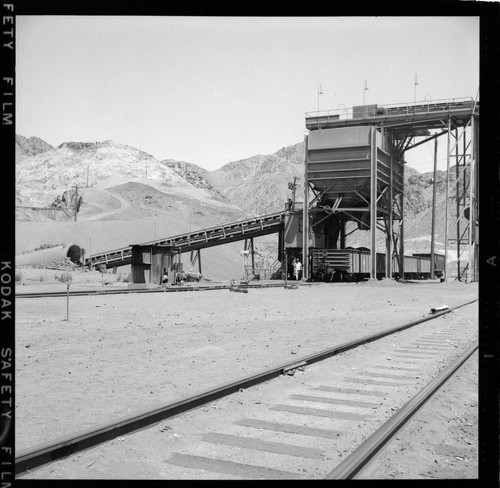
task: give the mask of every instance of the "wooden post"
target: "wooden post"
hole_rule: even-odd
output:
[[[288,265],[287,256],[287,252],[285,247],[284,256],[284,272],[285,288],[287,285]]]
[[[69,321],[69,292],[70,284],[68,281],[67,286],[67,314],[66,321]]]
[[[75,186],[75,196],[74,213],[74,219],[75,223],[77,221],[78,203],[78,186]]]
[[[251,250],[251,259],[252,269],[252,273],[255,277],[255,265],[254,246],[254,241],[253,236],[250,240]]]

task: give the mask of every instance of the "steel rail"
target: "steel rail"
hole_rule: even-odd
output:
[[[180,286],[164,288],[141,288],[133,289],[89,290],[80,290],[70,291],[68,296],[110,295],[116,294],[139,293],[161,293],[178,292],[201,291],[206,291],[227,289],[231,288],[231,285],[194,286]],[[15,298],[49,298],[66,297],[68,294],[65,290],[60,292],[30,293],[23,293],[15,295]],[[283,287],[285,283],[271,283],[267,284],[251,284],[237,285],[242,288],[258,289],[262,288]],[[300,286],[310,286],[315,283],[301,283]]]
[[[314,363],[389,335],[439,317],[459,308],[475,303],[476,299],[414,321],[340,344],[319,352],[299,358],[293,361],[273,366],[255,374],[245,377],[205,390],[194,396],[180,399],[158,407],[120,418],[112,422],[103,424],[86,430],[26,449],[19,453],[15,460],[15,473],[18,474],[86,449],[117,437],[146,427],[150,425],[198,407],[238,391],[275,378],[286,372],[307,364]]]
[[[327,479],[352,479],[363,467],[398,431],[437,391],[462,365],[478,348],[478,340],[471,345],[460,356],[451,363],[442,371],[425,387],[416,395],[364,442],[360,446],[324,478]]]
[[[222,285],[215,287],[180,287],[169,289],[160,288],[140,289],[92,290],[86,290],[70,291],[69,296],[79,296],[102,295],[127,294],[130,293],[151,293],[170,292],[193,291],[199,291],[223,289],[228,288],[230,285]],[[38,293],[35,292],[31,293],[23,293],[15,295],[15,298],[51,298],[66,297],[68,294],[67,292],[44,292]]]

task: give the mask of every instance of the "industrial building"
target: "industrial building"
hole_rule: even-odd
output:
[[[201,274],[201,249],[243,240],[250,255],[253,269],[253,238],[274,233],[279,233],[278,258],[286,269],[291,258],[296,257],[303,262],[303,279],[313,279],[320,268],[340,273],[344,272],[370,278],[416,276],[453,278],[469,282],[478,280],[478,170],[479,102],[471,97],[409,104],[355,106],[351,110],[343,109],[305,113],[304,193],[302,202],[288,201],[285,211],[141,244],[148,247],[150,255],[164,255],[164,245],[180,253],[191,252],[192,263],[196,258]],[[434,211],[429,256],[404,256],[404,191],[405,153],[415,147],[443,136],[447,137],[447,162],[445,256],[439,260],[434,251]],[[136,245],[90,256],[85,262],[91,266],[102,264],[109,268],[132,263],[134,282],[157,281],[164,267],[165,258],[150,261],[146,278],[145,263],[134,258]],[[350,222],[356,223],[357,229],[370,231],[370,249],[351,250],[346,225]],[[383,253],[376,249],[378,231],[385,237],[385,249]],[[453,246],[458,258],[451,266],[447,251]],[[450,183],[450,164],[455,166],[456,176],[453,188]],[[456,218],[450,218],[450,205],[454,207]]]

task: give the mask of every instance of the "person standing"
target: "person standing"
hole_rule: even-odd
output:
[[[295,271],[296,277],[296,279],[299,280],[301,279],[302,269],[302,265],[299,259],[297,259],[295,264],[295,268],[296,272]]]
[[[302,267],[302,265],[299,259],[295,258],[294,259],[293,264],[294,272],[294,276],[296,280],[299,280]]]

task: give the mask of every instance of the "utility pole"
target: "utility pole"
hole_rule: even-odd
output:
[[[75,223],[77,221],[78,203],[78,187],[79,186],[75,185],[75,195],[74,212],[74,219]]]
[[[414,104],[416,104],[416,88],[419,83],[418,84],[417,78],[417,74],[415,74],[414,81]]]
[[[297,182],[297,177],[294,177],[294,179],[293,183],[288,183],[288,190],[289,188],[292,192],[292,204],[290,210],[291,211],[293,210],[295,206],[296,196],[296,189],[298,185],[297,186],[296,180]]]
[[[367,81],[365,78],[364,85],[363,95],[364,117],[368,116],[367,115],[366,102],[366,92],[368,89]]]
[[[431,269],[430,271],[432,280],[435,276],[435,250],[434,246],[435,236],[435,222],[436,200],[436,193],[437,161],[437,155],[438,139],[436,136],[435,140],[434,151],[434,158],[433,181],[432,209],[431,235]]]
[[[317,114],[317,118],[318,130],[320,126],[319,119],[320,121],[319,105],[320,95],[324,94],[323,93],[321,84],[318,85],[317,103],[317,107],[318,109]]]

